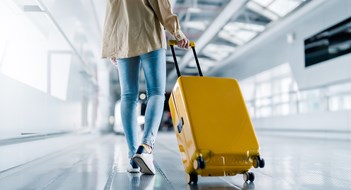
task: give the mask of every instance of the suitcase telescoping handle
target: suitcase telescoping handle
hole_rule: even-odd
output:
[[[174,61],[175,64],[178,77],[182,76],[181,75],[177,60],[175,53],[174,46],[177,45],[177,41],[175,40],[169,40],[169,42],[168,43],[171,48],[172,53]],[[200,76],[203,76],[198,59],[197,54],[195,48],[195,43],[194,41],[190,41],[190,44],[189,44],[192,49],[196,63],[198,70]]]

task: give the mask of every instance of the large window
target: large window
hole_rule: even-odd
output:
[[[257,118],[284,115],[309,113],[314,112],[336,111],[345,110],[351,110],[351,81],[313,89],[310,89],[299,91],[297,84],[292,75],[289,64],[286,63],[279,66],[258,74],[247,79],[240,81],[244,97],[245,98],[250,115]]]

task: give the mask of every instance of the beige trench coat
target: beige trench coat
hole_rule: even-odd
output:
[[[104,28],[102,50],[102,58],[126,58],[141,55],[162,48],[167,48],[165,33],[164,29],[166,29],[178,40],[185,38],[185,37],[181,30],[178,18],[174,13],[173,15],[171,4],[169,0],[107,0],[107,4]]]

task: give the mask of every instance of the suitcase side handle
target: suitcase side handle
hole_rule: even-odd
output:
[[[181,133],[182,129],[183,129],[184,123],[183,117],[181,117],[177,126],[178,132],[179,133]]]
[[[177,41],[175,40],[169,40],[168,43],[171,48],[171,50],[173,57],[176,68],[177,74],[179,78],[181,75],[179,67],[175,53],[175,51],[174,46],[177,45]],[[194,41],[190,41],[190,44],[189,44],[193,52],[197,67],[199,74],[199,76],[203,76],[200,65],[199,63],[197,54],[195,48],[195,43]]]

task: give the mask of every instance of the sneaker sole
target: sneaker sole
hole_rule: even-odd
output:
[[[144,173],[145,174],[151,175],[155,175],[155,174],[147,165],[142,158],[141,158],[137,156],[136,155],[133,159],[137,164],[140,168],[140,172]]]
[[[139,169],[130,169],[128,170],[127,171],[127,172],[132,173],[139,173],[140,172]]]

